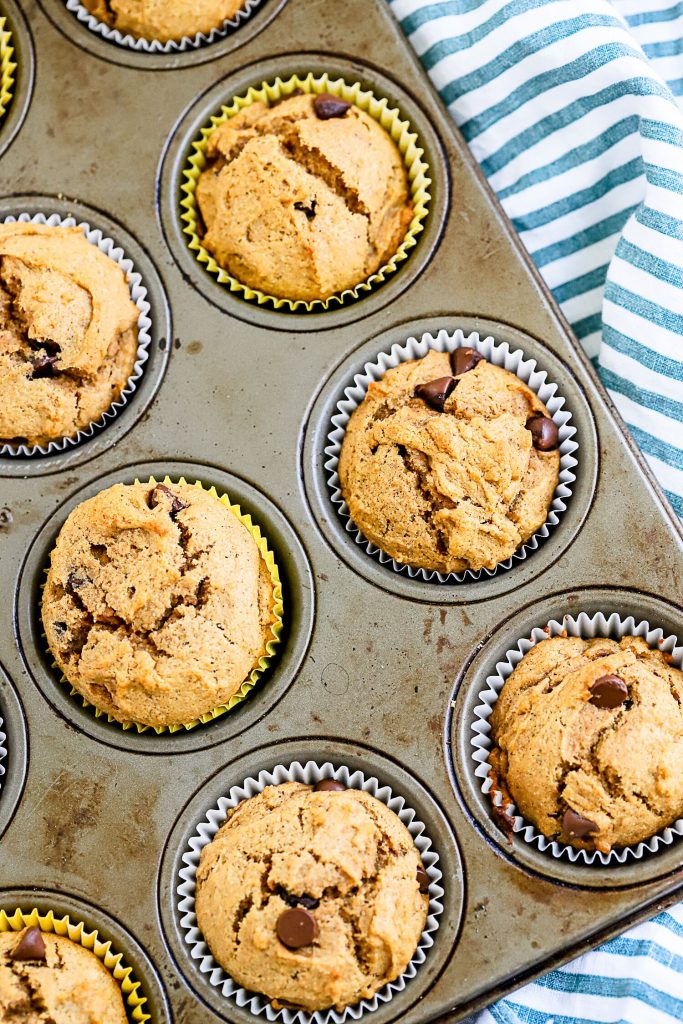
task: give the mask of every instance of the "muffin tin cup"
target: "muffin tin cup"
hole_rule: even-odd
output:
[[[133,262],[113,240],[86,222],[79,222],[72,216],[64,218],[57,214],[46,216],[42,212],[33,215],[24,212],[16,216],[5,217],[1,223],[31,223],[57,227],[80,227],[88,241],[116,263],[124,273],[129,287],[131,298],[139,311],[138,326],[138,346],[133,370],[118,399],[93,423],[77,432],[74,436],[50,442],[46,445],[0,444],[0,457],[11,457],[22,458],[51,455],[70,450],[91,438],[110,424],[127,404],[143,374],[151,343],[151,333],[150,304],[147,300],[147,290],[140,275],[135,269]]]
[[[471,730],[471,755],[475,765],[474,774],[480,781],[481,790],[509,820],[513,833],[541,852],[580,865],[614,866],[655,854],[665,846],[671,846],[677,838],[683,837],[683,817],[650,838],[637,844],[613,849],[608,853],[579,849],[546,837],[518,813],[513,802],[502,808],[504,796],[499,792],[491,793],[493,782],[490,776],[489,756],[493,747],[489,720],[496,702],[506,680],[525,655],[540,641],[561,635],[588,638],[605,637],[618,640],[627,635],[642,637],[654,649],[658,649],[669,655],[677,668],[683,668],[683,646],[673,634],[665,637],[662,628],[652,628],[647,620],[636,621],[633,615],[623,618],[615,612],[606,617],[601,611],[591,615],[580,611],[575,615],[565,614],[561,621],[552,618],[544,628],[537,627],[532,630],[530,636],[520,639],[515,647],[507,651],[504,659],[496,664],[496,673],[487,677],[485,687],[479,693]]]
[[[548,380],[546,371],[541,370],[534,359],[526,358],[521,349],[511,348],[507,342],[498,343],[491,335],[482,338],[476,331],[466,335],[459,329],[452,333],[442,329],[436,336],[426,332],[420,339],[411,336],[403,345],[394,344],[388,352],[381,352],[375,360],[365,364],[363,372],[354,376],[353,383],[345,389],[343,398],[338,402],[324,451],[326,458],[324,467],[330,498],[348,533],[376,561],[410,577],[443,584],[461,583],[495,576],[527,558],[558,524],[572,493],[579,446],[575,439],[576,429],[556,384]],[[451,352],[462,346],[474,347],[486,360],[515,374],[544,402],[559,430],[560,442],[560,459],[559,478],[545,524],[509,558],[492,569],[468,570],[458,573],[446,573],[414,567],[396,560],[364,537],[354,524],[340,488],[338,473],[338,463],[347,426],[352,414],[365,398],[369,385],[403,362],[423,358],[431,349],[441,352]]]
[[[338,1024],[350,1019],[357,1019],[391,1000],[396,993],[403,991],[425,960],[439,926],[439,918],[443,911],[442,873],[439,866],[439,855],[433,848],[425,826],[401,796],[395,794],[390,787],[357,769],[309,760],[304,763],[296,761],[288,765],[279,764],[269,771],[264,770],[233,787],[198,822],[182,858],[183,867],[179,870],[180,882],[176,888],[178,917],[184,940],[201,973],[206,975],[210,984],[239,1006],[270,1021],[281,1021],[288,1024]],[[197,925],[195,907],[196,875],[202,850],[210,843],[226,819],[228,812],[244,800],[255,796],[268,786],[291,782],[300,782],[311,786],[326,778],[334,778],[350,788],[361,789],[381,801],[396,814],[411,834],[429,877],[429,909],[427,921],[417,948],[406,970],[372,997],[340,1011],[333,1009],[311,1012],[289,1008],[275,1009],[266,997],[246,990],[237,985],[213,957]]]
[[[188,722],[173,724],[169,726],[152,726],[133,721],[121,721],[93,705],[71,685],[53,659],[52,666],[64,686],[68,688],[71,696],[79,700],[84,708],[92,712],[96,718],[103,718],[109,723],[120,727],[125,731],[135,729],[139,734],[152,731],[158,735],[187,731],[212,722],[243,702],[254,688],[275,657],[284,626],[284,611],[282,587],[279,569],[272,551],[258,524],[225,494],[219,494],[214,486],[206,487],[199,481],[193,481],[193,486],[217,498],[245,527],[253,538],[266,565],[273,584],[273,601],[271,609],[275,621],[270,626],[270,637],[266,645],[266,654],[260,657],[258,662],[240,688],[226,703],[218,706]],[[175,480],[167,476],[160,481],[153,477],[148,478],[148,483],[153,486],[160,482],[168,485],[188,483],[183,476]],[[47,653],[51,656],[46,636],[42,632],[42,637]]]
[[[67,914],[58,917],[51,909],[45,913],[34,907],[28,911],[18,908],[9,912],[0,908],[0,932],[13,931],[17,933],[28,927],[38,927],[43,932],[67,938],[93,953],[117,982],[121,990],[128,1015],[131,1021],[141,1024],[152,1019],[146,998],[142,992],[140,982],[136,980],[131,967],[127,966],[122,955],[114,950],[110,941],[102,941],[96,928],[90,931],[82,921],[75,921]]]
[[[15,79],[14,75],[17,65],[14,59],[14,50],[11,33],[8,29],[6,17],[0,17],[0,122],[4,116],[12,100]]]
[[[243,299],[261,306],[267,305],[278,311],[295,313],[324,311],[344,305],[362,297],[381,285],[408,257],[424,227],[430,204],[430,171],[417,135],[397,109],[389,107],[387,98],[379,99],[357,81],[350,84],[341,78],[331,79],[326,73],[316,76],[311,72],[303,77],[296,74],[284,80],[279,77],[249,88],[246,93],[235,97],[230,104],[223,106],[192,144],[182,178],[180,205],[184,234],[198,262],[224,286]],[[392,138],[403,158],[408,178],[413,206],[413,217],[402,242],[389,260],[367,279],[354,287],[335,294],[324,300],[292,300],[271,295],[249,287],[230,275],[203,246],[199,232],[200,216],[196,200],[196,189],[199,178],[207,164],[206,151],[209,138],[216,128],[255,102],[271,104],[295,94],[297,89],[310,94],[330,93],[353,104],[374,118]]]
[[[242,26],[262,4],[265,0],[246,0],[231,20],[227,18],[221,26],[213,29],[208,33],[199,32],[192,36],[186,36],[179,40],[162,41],[137,38],[130,34],[125,34],[101,21],[77,0],[66,0],[66,10],[72,14],[88,29],[110,43],[122,48],[141,53],[172,55],[206,47],[228,37]]]

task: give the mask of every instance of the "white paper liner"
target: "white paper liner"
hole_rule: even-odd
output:
[[[636,636],[644,638],[650,647],[671,655],[673,664],[679,669],[683,668],[683,648],[674,634],[665,638],[662,628],[652,628],[646,620],[636,622],[633,615],[623,619],[615,612],[606,617],[602,612],[590,617],[582,611],[578,616],[565,615],[561,622],[551,619],[545,628],[535,627],[528,638],[520,639],[515,647],[507,652],[504,660],[496,664],[496,673],[487,678],[485,688],[478,695],[479,704],[474,709],[475,719],[471,727],[472,756],[476,765],[475,776],[481,780],[481,792],[487,795],[492,787],[488,757],[492,748],[490,718],[494,706],[506,680],[528,651],[540,641],[563,634],[586,639],[600,637],[618,640],[625,636]],[[683,836],[683,817],[656,835],[636,845],[612,849],[609,854],[577,848],[547,838],[519,814],[514,804],[509,804],[504,813],[510,818],[513,832],[542,852],[577,863],[608,866],[626,863],[630,857],[637,860],[648,854],[654,854],[664,845],[671,845],[677,837]],[[502,795],[498,792],[493,799],[497,807],[502,806]]]
[[[166,42],[137,38],[129,34],[125,34],[101,21],[77,0],[65,0],[65,7],[82,23],[91,31],[99,35],[104,39],[120,47],[139,52],[162,54],[174,54],[204,47],[226,37],[239,28],[261,4],[264,0],[244,0],[243,6],[238,10],[232,19],[227,19],[222,26],[212,29],[208,34],[200,32],[193,36],[185,36],[180,41],[172,40]]]
[[[412,336],[402,345],[394,344],[389,352],[382,352],[375,361],[366,363],[362,373],[355,375],[353,383],[346,388],[331,421],[332,428],[327,437],[325,470],[332,503],[344,522],[345,529],[366,552],[382,565],[389,565],[396,572],[438,583],[457,583],[494,576],[501,571],[508,570],[535,550],[557,524],[571,494],[577,460],[574,455],[579,446],[573,438],[576,433],[571,414],[565,407],[565,399],[559,395],[557,385],[548,380],[546,371],[538,369],[536,361],[526,357],[520,349],[511,349],[507,342],[496,342],[492,335],[481,339],[477,332],[466,335],[459,329],[451,334],[443,329],[435,336],[427,332],[419,341]],[[352,413],[363,401],[370,383],[378,380],[390,369],[406,361],[423,358],[431,349],[441,352],[451,352],[462,346],[473,347],[490,362],[515,374],[535,393],[546,406],[559,431],[560,443],[560,468],[558,482],[545,524],[509,558],[492,569],[468,570],[457,573],[446,573],[418,568],[397,561],[365,538],[353,522],[340,488],[338,473],[339,456],[346,428]]]
[[[180,924],[192,958],[213,986],[221,990],[222,994],[256,1015],[264,1015],[268,1021],[281,1021],[287,1024],[339,1024],[350,1018],[357,1020],[365,1013],[376,1009],[406,987],[407,982],[414,977],[432,945],[443,909],[442,897],[444,892],[438,854],[433,848],[425,827],[403,798],[371,776],[366,776],[359,770],[352,771],[345,766],[336,767],[329,762],[319,764],[313,760],[302,764],[297,761],[287,766],[279,764],[269,771],[264,770],[234,787],[199,821],[182,859],[184,866],[178,874],[182,880],[176,891],[179,898]],[[202,849],[212,840],[227,817],[227,812],[245,799],[255,796],[268,786],[294,781],[312,785],[327,777],[336,779],[348,787],[364,790],[388,806],[399,818],[409,831],[421,856],[423,865],[429,877],[429,907],[427,921],[416,951],[407,968],[396,980],[386,985],[371,999],[365,999],[341,1012],[331,1009],[313,1012],[288,1008],[276,1010],[265,996],[249,992],[237,985],[214,959],[197,926],[195,907],[196,874]]]
[[[7,750],[5,746],[6,740],[6,735],[3,730],[3,720],[0,715],[0,793],[2,789],[2,782],[5,771],[4,762],[7,756]]]
[[[0,456],[27,457],[38,455],[42,456],[65,451],[78,445],[90,438],[107,426],[119,413],[135,390],[149,356],[151,319],[149,315],[151,306],[147,300],[147,290],[131,259],[126,256],[122,248],[96,228],[92,228],[87,222],[77,222],[73,216],[63,218],[56,214],[48,215],[22,213],[18,216],[6,216],[1,223],[35,223],[49,226],[80,227],[87,240],[120,266],[127,280],[132,300],[139,310],[138,329],[138,347],[133,370],[119,397],[99,419],[73,436],[50,442],[46,445],[22,445],[0,444]]]

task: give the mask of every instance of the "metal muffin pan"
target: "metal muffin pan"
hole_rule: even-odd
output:
[[[157,367],[119,420],[65,457],[1,462],[0,572],[6,588],[0,611],[0,704],[9,755],[0,797],[0,906],[76,906],[129,957],[149,995],[155,1024],[247,1019],[205,992],[180,950],[172,900],[174,865],[195,811],[245,775],[288,759],[352,761],[394,785],[425,818],[444,865],[447,908],[433,949],[406,990],[372,1016],[415,1024],[455,1020],[682,896],[682,847],[615,870],[597,882],[584,866],[543,862],[505,842],[472,791],[462,754],[470,694],[497,650],[565,605],[572,611],[602,599],[682,634],[681,530],[512,231],[382,0],[348,0],[342,18],[309,0],[266,1],[253,22],[223,43],[169,59],[129,53],[92,36],[57,0],[0,2],[26,29],[21,53],[35,51],[37,75],[21,74],[14,101],[27,117],[14,141],[9,116],[0,127],[2,213],[38,208],[88,214],[128,247],[152,288]],[[574,495],[556,530],[524,563],[489,580],[448,587],[408,580],[351,549],[335,523],[320,471],[330,403],[358,364],[396,340],[440,327],[477,329],[528,349],[557,382],[575,417],[581,442]],[[126,732],[83,709],[54,676],[41,645],[37,602],[42,571],[54,536],[73,503],[114,481],[166,472],[222,486],[251,510],[274,545],[285,578],[288,630],[279,659],[246,703],[209,725],[169,736]],[[332,70],[363,80],[407,114],[425,142],[434,180],[431,216],[411,256],[378,292],[338,311],[301,316],[264,310],[230,296],[179,247],[176,176],[194,124],[249,82],[298,70]]]

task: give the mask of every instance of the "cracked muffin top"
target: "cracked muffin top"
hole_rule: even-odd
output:
[[[423,359],[404,362],[386,372],[380,380],[370,383],[365,398],[351,416],[343,440],[338,469],[341,490],[352,520],[365,537],[402,564],[445,573],[494,567],[508,558],[545,523],[558,480],[560,459],[558,431],[543,403],[516,375],[483,359],[474,349],[462,347],[450,355],[432,350]]]
[[[370,997],[405,970],[415,951],[426,922],[428,906],[428,880],[411,835],[394,812],[371,795],[327,779],[314,787],[294,782],[269,787],[239,804],[202,854],[197,874],[196,908],[198,925],[215,958],[238,984],[277,1002],[313,1011],[334,1006],[339,1009]]]
[[[243,284],[273,296],[292,300],[319,301],[362,283],[396,252],[413,216],[404,161],[390,136],[374,118],[352,105],[329,95],[294,95],[270,107],[257,101],[216,128],[208,139],[207,166],[199,178],[195,195],[206,231],[201,242],[223,268]]]
[[[128,1024],[120,986],[95,954],[67,938],[43,932],[34,926],[18,933],[11,931],[0,933],[0,1019],[18,1024],[41,1024],[52,1021],[62,1024],[91,1024],[98,1022],[109,1024]]]
[[[85,7],[101,21],[124,34],[153,41],[179,41],[186,37],[192,38],[199,33],[209,34],[213,29],[221,28],[226,20],[232,19],[243,5],[242,0],[83,0]]]
[[[157,726],[187,723],[227,702],[240,688],[265,652],[273,620],[273,583],[254,538],[236,516],[212,494],[188,484],[149,484],[115,485],[78,505],[64,523],[53,550],[42,602],[43,621],[50,650],[68,682],[93,705],[118,720]]]
[[[651,649],[643,639],[629,636],[617,641],[558,636],[537,643],[523,658],[505,683],[491,715],[492,737],[496,746],[489,759],[494,768],[494,790],[510,793],[521,814],[546,836],[577,847],[608,852],[613,847],[641,842],[683,816],[683,672],[670,665],[664,653]]]
[[[119,397],[133,371],[137,350],[137,326],[139,315],[120,266],[87,240],[79,228],[52,227],[36,224],[0,224],[0,441],[38,445],[70,437],[97,420]]]

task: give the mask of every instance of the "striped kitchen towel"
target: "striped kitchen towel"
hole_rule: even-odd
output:
[[[654,0],[389,0],[390,6],[459,127],[530,254],[574,329],[677,514],[683,518],[683,3]],[[664,1024],[683,1019],[683,904],[528,986],[477,1016],[475,1024]]]

